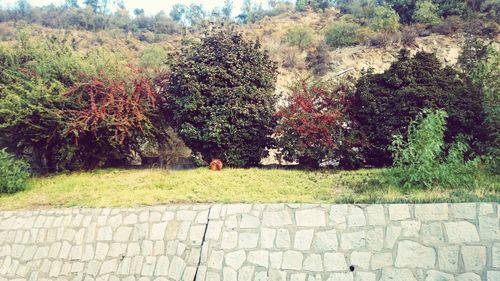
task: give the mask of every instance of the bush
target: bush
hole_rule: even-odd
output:
[[[464,28],[464,23],[462,19],[458,16],[450,16],[446,18],[441,22],[432,27],[432,30],[437,33],[445,35],[450,35],[456,33]]]
[[[13,155],[7,153],[5,149],[0,149],[0,193],[13,193],[24,190],[26,187],[26,181],[30,175],[29,171],[30,169],[28,164],[24,161],[15,159]]]
[[[310,27],[304,26],[296,26],[289,29],[286,35],[286,42],[292,46],[296,46],[302,49],[309,47],[312,41],[314,32]]]
[[[339,21],[331,26],[326,32],[325,37],[325,42],[331,47],[338,48],[352,46],[358,44],[358,33],[360,29],[360,25],[356,23],[352,22],[344,21]]]
[[[365,73],[358,81],[354,99],[355,103],[353,117],[359,128],[366,136],[368,144],[362,151],[367,164],[373,166],[383,166],[391,164],[391,154],[388,148],[391,143],[391,136],[404,132],[412,119],[424,108],[444,109],[448,112],[449,116],[445,141],[450,144],[458,134],[468,135],[475,140],[484,139],[482,98],[476,88],[471,85],[461,73],[449,67],[442,67],[435,55],[421,52],[417,53],[414,57],[410,57],[408,51],[402,50],[397,61],[392,64],[390,68],[381,74]]]
[[[316,168],[324,161],[339,159],[338,151],[347,145],[345,135],[348,133],[350,124],[346,114],[347,108],[349,105],[348,98],[349,88],[346,84],[332,85],[323,85],[319,84],[311,85],[306,81],[303,80],[293,88],[293,92],[288,101],[286,106],[281,107],[276,114],[278,118],[278,124],[275,133],[280,154],[288,161],[298,161],[301,165],[309,167]]]
[[[391,149],[393,151],[394,167],[387,171],[386,176],[390,182],[405,188],[429,188],[438,187],[455,188],[469,185],[475,181],[474,173],[476,161],[465,161],[464,154],[468,150],[468,146],[459,140],[450,146],[447,155],[445,155],[446,147],[444,140],[444,136],[446,128],[446,124],[447,112],[440,110],[433,111],[427,109],[417,115],[415,120],[410,123],[407,134],[406,143],[401,135],[396,136],[393,142]]]
[[[312,51],[307,53],[306,60],[307,67],[311,70],[314,75],[319,76],[323,76],[328,72],[331,59],[328,49],[328,47],[323,41]]]
[[[373,16],[369,20],[369,25],[372,30],[380,32],[380,31],[387,32],[396,32],[399,28],[399,16],[391,7],[387,6],[377,6],[374,10]]]
[[[161,93],[164,99],[164,115],[188,146],[196,153],[201,153],[205,161],[209,162],[213,159],[221,159],[226,165],[247,167],[258,165],[261,158],[267,154],[266,149],[271,143],[271,134],[274,127],[273,115],[277,97],[274,92],[277,73],[276,64],[270,60],[266,52],[261,51],[260,43],[243,39],[241,34],[220,30],[205,35],[200,42],[188,42],[171,57],[171,78],[165,81]]]
[[[413,20],[416,22],[433,25],[439,24],[441,20],[438,14],[438,7],[430,0],[422,0],[416,2],[416,9],[412,16]]]

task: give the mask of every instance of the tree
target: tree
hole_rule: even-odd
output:
[[[354,100],[355,104],[353,116],[354,120],[359,126],[359,130],[366,136],[367,144],[362,151],[368,165],[377,166],[383,166],[392,164],[391,154],[388,148],[391,143],[393,135],[401,134],[406,131],[408,125],[423,108],[444,109],[449,115],[445,141],[450,144],[458,135],[470,136],[473,140],[480,141],[484,139],[482,99],[476,88],[471,85],[462,74],[450,67],[443,67],[435,55],[422,52],[417,53],[414,57],[410,57],[408,50],[402,50],[397,61],[393,63],[389,69],[380,74],[366,73],[358,80]]]
[[[438,14],[438,7],[430,0],[419,0],[421,1],[417,1],[416,9],[413,14],[412,19],[416,22],[434,25],[438,24],[441,20]]]
[[[201,42],[189,42],[182,46],[171,59],[170,70],[170,78],[160,83],[165,117],[189,147],[196,153],[200,153],[206,162],[216,158],[231,166],[245,167],[258,165],[261,158],[266,155],[266,148],[271,145],[271,134],[274,126],[273,115],[277,97],[274,92],[277,75],[277,65],[270,60],[268,54],[262,50],[259,42],[244,39],[241,34],[218,30],[201,37]]]
[[[328,47],[323,40],[312,52],[308,52],[306,57],[306,61],[307,67],[311,70],[313,74],[317,76],[321,76],[325,75],[328,71],[331,58],[328,49]]]
[[[296,11],[304,11],[306,9],[307,5],[307,0],[296,0],[296,2],[295,7]]]
[[[79,8],[78,1],[79,0],[65,0],[65,6],[69,8]]]
[[[317,168],[323,161],[339,160],[341,156],[337,152],[347,145],[347,136],[350,130],[350,122],[347,116],[349,104],[348,96],[349,88],[346,84],[331,85],[313,84],[303,80],[295,86],[286,105],[281,107],[276,114],[278,122],[275,133],[280,154],[288,161],[298,161],[301,165],[313,168]]]
[[[145,13],[144,9],[140,8],[135,8],[133,12],[136,17],[141,17],[145,15]]]
[[[84,2],[83,2],[87,7],[91,8],[94,13],[98,13],[100,9],[100,5],[99,0],[84,0]]]
[[[386,3],[392,7],[398,14],[400,18],[401,22],[407,24],[412,22],[412,20],[413,14],[416,8],[416,0],[386,0]]]
[[[233,1],[231,0],[225,0],[224,3],[222,10],[223,15],[227,18],[230,18],[232,14],[233,5]]]
[[[172,8],[169,15],[173,20],[177,22],[181,22],[184,18],[187,11],[188,11],[188,7],[182,4],[175,4]]]

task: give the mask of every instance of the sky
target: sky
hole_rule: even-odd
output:
[[[124,0],[125,5],[128,10],[132,11],[136,8],[143,8],[146,14],[151,15],[155,14],[163,10],[168,13],[173,5],[177,3],[188,5],[195,3],[196,4],[202,4],[204,9],[210,11],[214,8],[223,6],[224,0]],[[50,4],[54,4],[59,5],[65,2],[64,0],[29,0],[30,4],[34,6],[41,6]],[[233,13],[236,14],[240,12],[243,0],[233,0]],[[4,6],[12,5],[17,1],[15,0],[0,0],[0,5],[6,7]],[[252,2],[257,4],[262,3],[263,7],[266,7],[267,0],[253,0]],[[79,0],[79,4],[83,2],[83,0]]]

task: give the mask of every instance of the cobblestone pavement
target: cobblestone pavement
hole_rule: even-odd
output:
[[[338,205],[288,204],[255,204],[162,206],[120,209],[73,209],[0,212],[0,280],[201,280],[226,280],[357,281],[500,281],[500,209],[497,203],[465,203],[461,204]]]

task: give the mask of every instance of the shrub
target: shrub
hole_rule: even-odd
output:
[[[24,190],[26,187],[26,181],[30,175],[29,170],[29,165],[24,161],[15,159],[13,155],[9,154],[5,149],[0,149],[0,193],[13,193]]]
[[[349,106],[348,97],[349,88],[346,84],[332,85],[310,85],[307,81],[303,80],[299,85],[295,86],[286,106],[281,107],[276,114],[278,118],[278,125],[275,132],[280,153],[286,161],[299,161],[300,165],[316,168],[324,161],[338,159],[340,155],[335,155],[345,143],[350,124],[346,114],[347,108]]]
[[[391,7],[387,6],[377,6],[374,10],[374,16],[369,19],[369,27],[375,31],[392,32],[398,31],[399,26],[399,16]]]
[[[474,180],[474,169],[475,161],[465,161],[464,154],[468,150],[468,146],[459,140],[450,146],[447,155],[445,155],[446,147],[444,140],[444,136],[446,128],[446,124],[447,112],[440,110],[433,111],[426,109],[421,113],[409,124],[406,143],[401,135],[395,136],[391,149],[393,151],[394,167],[390,169],[385,174],[389,181],[405,188],[425,188],[442,187],[453,188],[470,185]]]
[[[448,35],[456,33],[464,28],[464,23],[462,19],[458,16],[450,16],[446,18],[441,22],[432,27],[432,30],[437,33],[445,35]]]
[[[307,53],[306,59],[307,67],[311,70],[314,75],[319,76],[323,76],[328,72],[331,59],[328,49],[328,47],[323,41],[312,51]]]
[[[410,57],[408,51],[402,50],[397,61],[392,64],[390,68],[381,74],[365,73],[358,81],[354,99],[355,103],[353,117],[360,129],[366,136],[369,145],[363,148],[362,152],[368,165],[375,166],[391,165],[391,154],[388,148],[391,142],[391,136],[405,131],[411,120],[424,108],[438,108],[446,110],[449,116],[445,141],[449,144],[459,134],[470,136],[475,140],[484,139],[482,103],[482,97],[474,87],[468,83],[466,78],[457,71],[449,67],[442,67],[435,55],[421,52],[417,53],[414,57]]]
[[[416,9],[412,16],[413,20],[416,22],[427,24],[434,25],[438,24],[441,20],[438,14],[438,7],[430,0],[421,0],[416,2]]]
[[[241,34],[218,30],[204,36],[200,42],[188,42],[171,57],[171,78],[166,80],[161,91],[164,101],[164,115],[188,146],[196,153],[201,153],[205,161],[209,162],[213,159],[220,159],[229,166],[254,166],[259,164],[261,157],[266,156],[266,149],[271,143],[270,136],[274,127],[273,114],[277,97],[274,92],[277,74],[276,64],[270,60],[267,53],[262,51],[260,43],[244,39]]]
[[[286,40],[288,44],[299,47],[300,49],[304,49],[310,46],[310,45],[312,41],[314,32],[310,27],[306,26],[296,26],[289,29],[286,35]]]
[[[360,29],[360,25],[356,23],[352,22],[344,21],[339,21],[331,26],[326,32],[325,37],[325,42],[331,47],[337,48],[344,47],[352,46],[358,44],[358,33]]]

